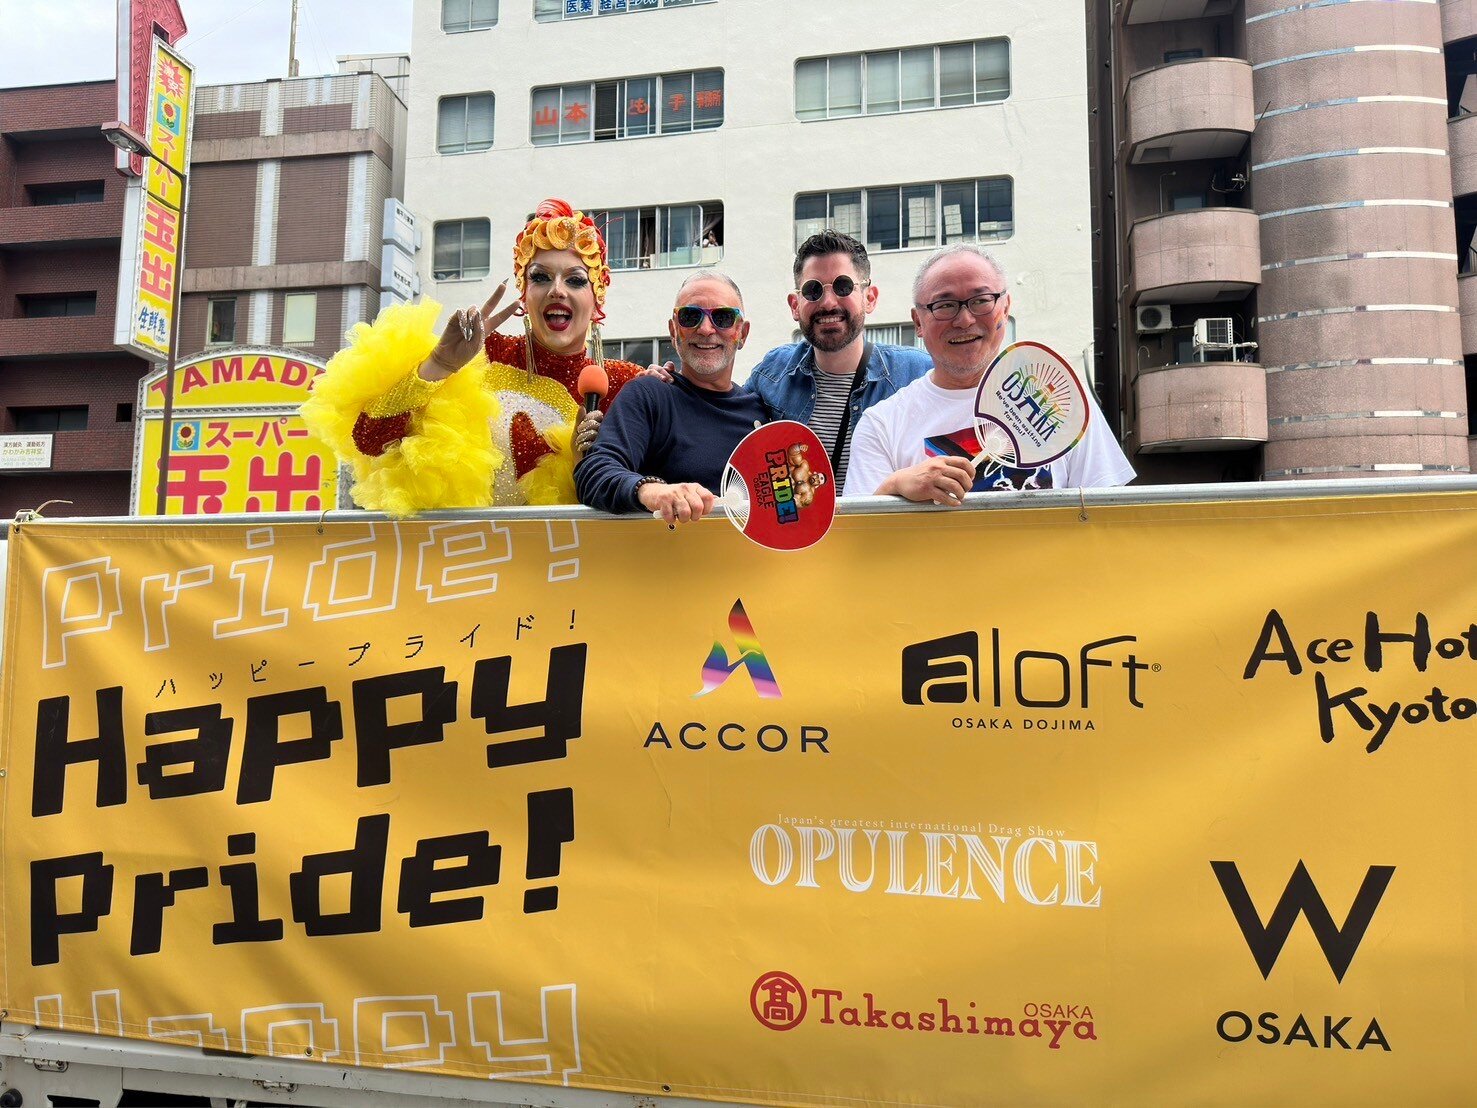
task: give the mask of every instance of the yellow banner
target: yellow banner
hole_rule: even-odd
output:
[[[721,520],[671,532],[649,520],[116,526],[43,522],[12,530],[3,692],[3,1005],[10,1020],[247,1052],[632,1092],[781,1104],[1462,1103],[1474,1100],[1474,885],[1466,880],[1477,711],[1477,494],[843,517],[823,544],[795,555],[759,551]]]

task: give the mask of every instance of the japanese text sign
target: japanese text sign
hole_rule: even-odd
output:
[[[143,161],[144,188],[141,194],[130,194],[129,211],[134,217],[133,227],[125,227],[126,244],[122,253],[120,306],[129,305],[118,340],[150,358],[167,357],[173,328],[176,287],[183,269],[183,176],[188,170],[194,85],[191,65],[161,39],[154,38],[148,110],[142,130],[156,157]]]
[[[204,515],[317,511],[339,507],[337,465],[333,452],[310,432],[297,411],[323,363],[301,354],[267,349],[231,348],[207,353],[176,366],[165,513],[169,515]],[[133,481],[133,514],[154,515],[156,476],[162,452],[165,372],[161,369],[141,380]]]

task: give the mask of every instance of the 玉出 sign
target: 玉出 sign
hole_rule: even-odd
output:
[[[201,354],[175,368],[165,514],[182,516],[326,510],[339,507],[337,462],[331,450],[310,432],[296,412],[323,366],[311,356],[276,349],[230,348]],[[153,515],[155,482],[162,451],[165,373],[162,368],[140,382],[132,494],[134,515]]]
[[[183,265],[184,177],[188,170],[194,87],[193,69],[187,61],[160,38],[154,38],[145,118],[139,128],[155,156],[142,161],[142,186],[131,182],[125,210],[125,240],[120,263],[120,289],[115,341],[153,359],[167,358],[173,329],[177,281],[181,279]]]

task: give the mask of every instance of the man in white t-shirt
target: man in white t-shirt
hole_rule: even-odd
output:
[[[1091,412],[1084,437],[1067,456],[1038,471],[992,470],[978,476],[972,460],[980,451],[974,427],[974,402],[979,383],[1003,344],[1011,300],[1000,265],[990,254],[974,244],[952,244],[937,251],[924,262],[914,283],[913,321],[935,366],[930,372],[867,410],[857,424],[844,496],[897,495],[913,501],[958,506],[967,492],[1022,488],[1087,488],[1126,485],[1136,474],[1109,429],[1089,389]]]

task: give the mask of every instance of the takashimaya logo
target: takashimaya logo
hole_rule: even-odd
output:
[[[793,976],[780,971],[768,971],[756,980],[751,991],[750,1002],[751,1010],[756,1018],[770,1030],[779,1031],[792,1030],[804,1020],[808,1006],[805,990]]]
[[[760,698],[780,698],[781,692],[769,663],[758,640],[752,623],[739,599],[735,601],[728,618],[728,625],[738,649],[738,656],[730,662],[728,652],[721,641],[715,641],[702,669],[703,686],[693,697],[707,695],[723,685],[736,670],[743,668],[747,670]]]
[[[876,993],[866,990],[853,999],[841,988],[814,988],[807,991],[790,973],[772,970],[760,975],[751,989],[750,1006],[755,1019],[772,1031],[793,1031],[813,1011],[815,1023],[830,1028],[875,1029],[917,1033],[1043,1040],[1050,1049],[1059,1050],[1067,1041],[1097,1041],[1092,1006],[1083,1003],[1027,1002],[1016,1016],[984,1014],[976,1000],[963,1001],[941,995],[925,1005],[900,1008],[884,1007]]]

